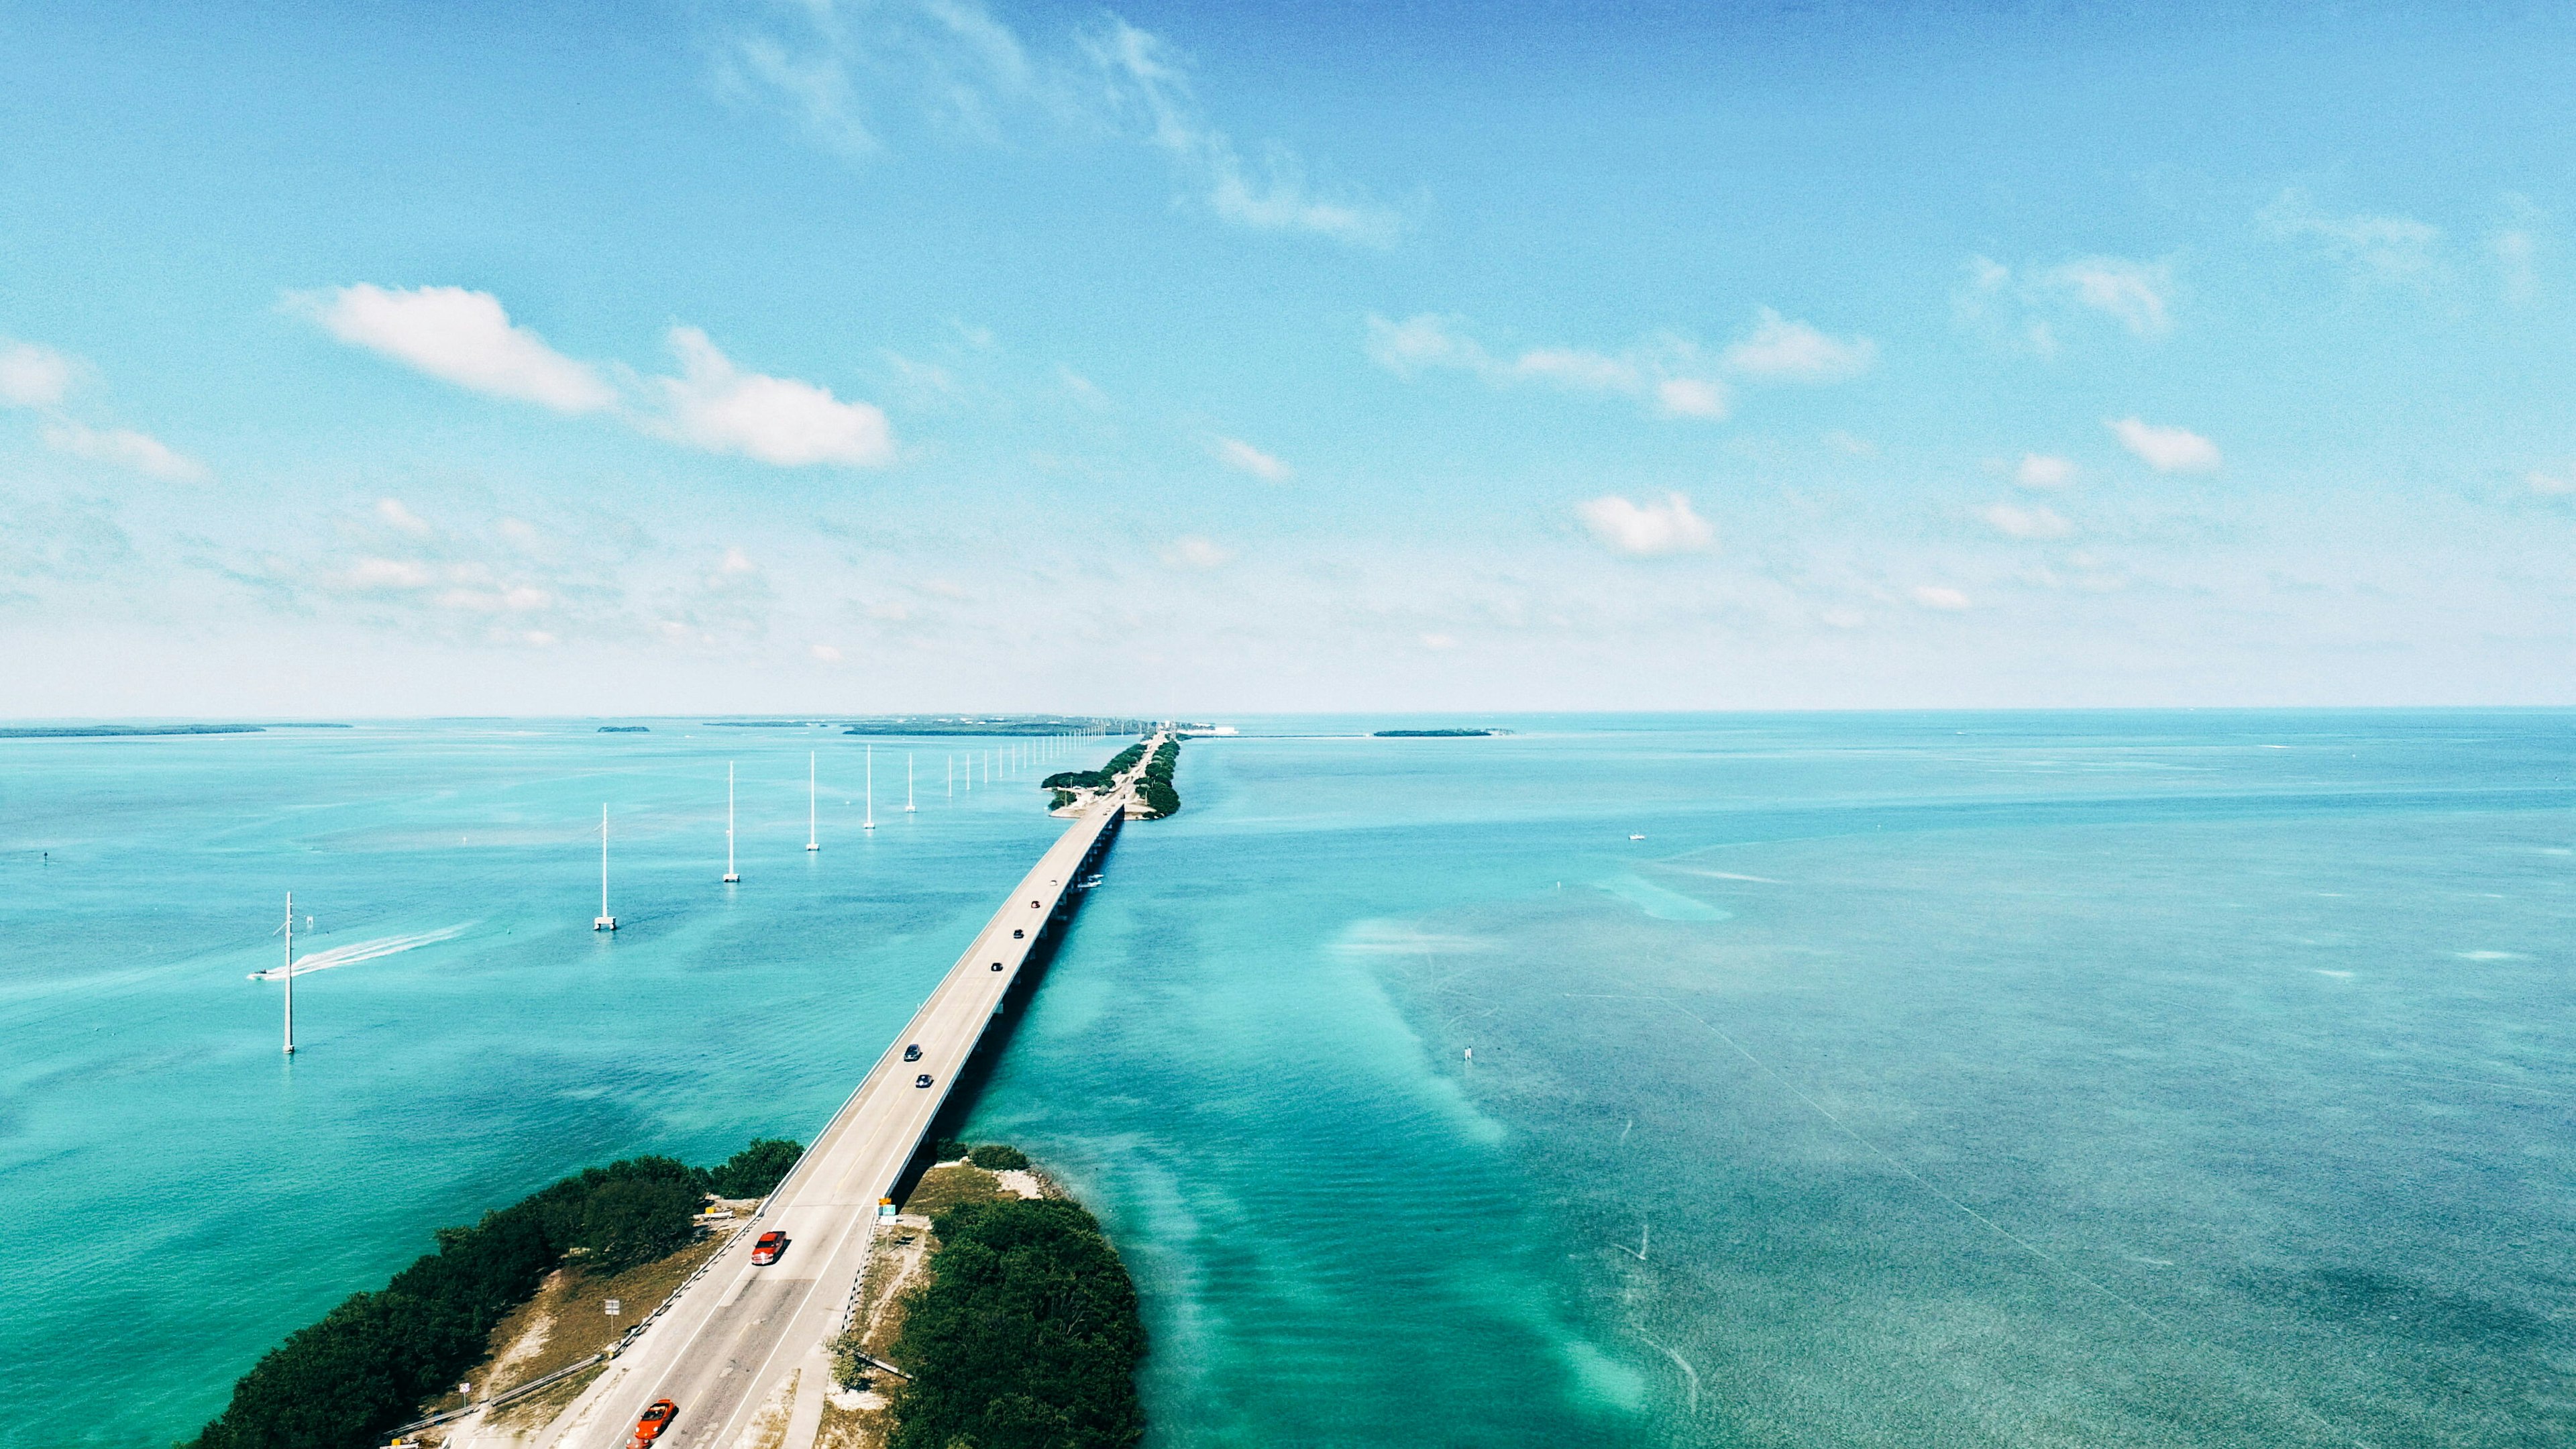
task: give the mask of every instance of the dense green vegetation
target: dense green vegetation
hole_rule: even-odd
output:
[[[804,1147],[790,1139],[756,1139],[726,1162],[706,1172],[706,1190],[730,1199],[761,1198],[771,1192],[800,1158]]]
[[[1041,787],[1059,790],[1087,789],[1104,790],[1114,787],[1118,776],[1134,766],[1144,755],[1144,744],[1138,743],[1123,750],[1099,770],[1059,772],[1040,781]]]
[[[1017,1148],[1004,1144],[978,1144],[967,1153],[967,1160],[975,1166],[993,1171],[1027,1169],[1031,1160]]]
[[[932,1226],[940,1245],[930,1263],[930,1281],[910,1296],[893,1358],[914,1376],[897,1391],[891,1449],[1124,1449],[1141,1441],[1145,1424],[1134,1377],[1147,1345],[1130,1277],[1089,1212],[1061,1199],[961,1203],[936,1215]]]
[[[1180,800],[1173,785],[1173,775],[1179,751],[1177,742],[1167,740],[1156,749],[1153,760],[1146,766],[1141,795],[1156,819],[1178,813]]]
[[[691,1220],[705,1194],[759,1196],[771,1191],[802,1152],[796,1143],[763,1138],[715,1169],[695,1168],[668,1157],[642,1156],[570,1176],[467,1227],[438,1229],[436,1252],[419,1258],[380,1291],[357,1293],[268,1353],[237,1383],[230,1404],[194,1441],[195,1449],[361,1449],[381,1443],[385,1431],[414,1417],[421,1402],[446,1388],[484,1355],[493,1326],[535,1292],[547,1273],[568,1259],[609,1272],[685,1247],[696,1232]]]
[[[1435,738],[1486,737],[1495,734],[1493,730],[1481,728],[1441,728],[1437,729],[1394,729],[1373,731],[1373,738]]]

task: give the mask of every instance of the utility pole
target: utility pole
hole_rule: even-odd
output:
[[[740,881],[735,860],[735,766],[729,761],[728,768],[728,823],[726,832],[728,853],[727,869],[722,883],[733,884]]]
[[[290,1057],[295,1053],[293,998],[292,978],[294,973],[292,892],[286,893],[285,930],[285,951],[283,973],[285,989],[283,1054]]]

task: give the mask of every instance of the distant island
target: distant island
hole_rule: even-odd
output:
[[[650,726],[598,726],[598,733],[643,733],[650,732]]]
[[[1485,737],[1499,735],[1506,732],[1488,728],[1440,728],[1436,729],[1394,729],[1374,731],[1373,738],[1436,738]]]
[[[188,725],[100,725],[0,727],[0,738],[86,738],[213,735],[263,732],[268,726],[249,724],[192,724]]]
[[[1055,716],[907,716],[845,717],[831,718],[758,718],[703,721],[704,727],[752,729],[837,729],[844,734],[860,736],[957,736],[1040,737],[1087,734],[1108,737],[1148,734],[1153,727],[1148,721],[1120,718]]]

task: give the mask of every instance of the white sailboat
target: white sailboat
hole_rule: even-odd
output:
[[[872,797],[872,743],[866,746],[865,756],[867,776],[865,810],[862,829],[871,831],[874,829]]]
[[[916,813],[914,778],[914,756],[908,751],[907,756],[907,803],[905,807],[905,813]]]
[[[608,807],[603,803],[601,833],[601,896],[600,913],[594,920],[594,931],[614,931],[619,928],[616,918],[610,913],[608,903]]]
[[[809,752],[809,840],[805,850],[810,852],[820,850],[816,827],[815,752]]]
[[[728,822],[726,831],[728,855],[727,870],[723,877],[723,883],[732,884],[739,883],[740,879],[735,860],[735,766],[729,761],[728,768]]]

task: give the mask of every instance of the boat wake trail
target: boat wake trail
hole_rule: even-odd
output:
[[[296,959],[293,974],[303,975],[372,960],[457,938],[475,923],[469,922],[435,930],[378,938],[330,948]],[[248,980],[271,981],[283,979],[284,967],[273,967],[262,971],[249,973]]]

